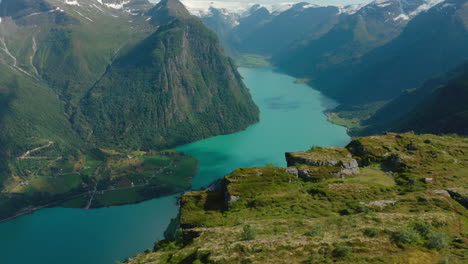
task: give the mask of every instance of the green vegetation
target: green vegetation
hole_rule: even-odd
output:
[[[194,158],[182,154],[178,152],[168,151],[147,153],[140,151],[126,154],[114,151],[106,150],[107,153],[112,153],[99,167],[98,175],[92,177],[100,179],[89,186],[90,192],[71,200],[62,203],[62,206],[81,208],[87,206],[91,197],[93,198],[89,206],[92,207],[119,205],[138,202],[162,196],[184,191],[190,188],[191,179],[195,175],[198,163]],[[97,189],[94,194],[93,189],[95,185]]]
[[[364,228],[363,234],[366,236],[371,237],[375,237],[379,235],[381,231],[379,229],[375,228],[366,228],[365,230]]]
[[[20,212],[24,206],[29,205],[40,207],[48,204],[74,208],[110,206],[132,203],[184,191],[190,188],[191,179],[195,175],[198,163],[195,159],[175,151],[149,152],[138,151],[128,152],[122,152],[106,149],[93,151],[94,156],[86,156],[82,155],[74,159],[53,158],[35,159],[36,155],[53,154],[53,151],[44,151],[40,154],[33,153],[27,158],[18,160],[14,163],[13,172],[16,176],[4,183],[3,201],[0,205],[0,217],[7,217],[13,212]],[[35,208],[27,208],[25,212]]]
[[[242,240],[247,241],[254,240],[256,236],[256,233],[254,229],[249,225],[246,225],[243,227]]]
[[[343,126],[349,129],[354,129],[359,128],[361,127],[360,122],[358,119],[348,119],[340,117],[340,115],[336,113],[326,113],[327,115],[328,121],[329,121],[337,125]]]
[[[329,166],[324,164],[310,165],[312,160],[333,159],[333,152],[337,155],[335,159],[349,158],[347,153],[360,162],[360,173],[335,178],[325,177],[318,181],[309,181],[300,172],[297,176],[292,168],[301,168],[300,164],[287,168],[269,166],[258,168],[240,168],[227,176],[219,190],[190,192],[181,198],[180,224],[182,231],[177,240],[159,242],[154,252],[139,255],[129,263],[182,263],[188,259],[198,259],[204,263],[269,263],[273,260],[286,263],[412,263],[420,264],[441,263],[448,259],[452,263],[465,263],[467,248],[464,238],[467,234],[468,212],[459,202],[451,198],[444,190],[456,187],[461,191],[467,187],[464,175],[468,160],[465,154],[468,149],[468,141],[464,138],[425,135],[419,136],[408,134],[393,134],[357,139],[347,146],[347,152],[338,148],[315,148],[306,152],[290,153],[289,157],[303,157],[310,167]],[[425,164],[431,167],[435,181],[421,181],[420,177],[427,176]],[[412,163],[403,163],[409,159]],[[394,155],[401,155],[397,160]],[[175,246],[166,246],[171,243]]]
[[[264,56],[252,54],[244,54],[240,56],[239,56],[235,59],[236,63],[239,67],[254,68],[260,68],[267,67],[271,66],[271,64],[268,60],[269,58]]]
[[[417,231],[412,228],[406,227],[405,227],[398,230],[393,234],[392,239],[397,245],[402,246],[414,244],[420,239],[420,237]]]
[[[322,230],[321,226],[317,226],[313,227],[310,231],[308,231],[303,235],[314,237],[314,236],[318,236],[322,234]]]
[[[429,247],[427,248],[431,249],[441,250],[448,247],[449,246],[447,234],[439,232],[434,232],[436,233],[432,233],[428,234],[427,238],[426,247]]]
[[[337,245],[333,251],[332,252],[333,257],[338,258],[344,258],[348,256],[352,253],[352,248],[344,245]]]
[[[0,219],[49,205],[61,204],[65,206],[86,207],[90,198],[94,194],[90,207],[105,206],[138,201],[185,190],[190,187],[189,180],[194,175],[196,161],[180,154],[155,151],[216,135],[239,131],[258,121],[258,111],[232,60],[224,54],[214,33],[207,29],[198,18],[192,17],[178,0],[163,1],[156,6],[142,1],[131,3],[133,11],[144,15],[133,16],[122,10],[118,15],[82,5],[72,7],[61,2],[5,0],[0,3],[0,13],[13,19],[3,20],[0,56],[0,206]],[[64,12],[42,12],[56,9],[54,5],[59,6]]]

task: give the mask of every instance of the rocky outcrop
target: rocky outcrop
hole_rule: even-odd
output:
[[[361,202],[360,204],[364,205],[371,208],[374,208],[382,210],[386,207],[389,206],[395,206],[396,202],[395,200],[377,200],[379,201],[374,201],[367,203],[365,203]]]
[[[466,208],[468,208],[468,196],[466,195],[466,191],[465,191],[461,189],[454,188],[447,190],[447,191],[452,199],[456,200],[458,202],[463,206]]]
[[[335,147],[331,148],[319,147],[309,151],[302,152],[286,153],[286,158],[288,166],[289,167],[297,169],[297,175],[303,179],[315,181],[328,176],[333,178],[341,178],[352,175],[359,174],[359,165],[356,159],[354,159],[349,151],[344,148]]]

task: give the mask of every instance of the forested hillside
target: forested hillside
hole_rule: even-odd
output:
[[[133,190],[139,194],[124,195],[130,202],[168,194],[188,187],[190,178],[195,172],[196,162],[185,157],[160,151],[170,147],[212,136],[241,130],[258,120],[258,111],[231,60],[219,46],[218,38],[197,19],[191,16],[178,0],[161,1],[157,6],[145,0],[122,1],[116,0],[101,1],[89,0],[70,1],[54,0],[3,0],[0,4],[0,108],[1,188],[0,219],[29,206],[35,207],[98,189],[106,190],[135,186],[137,182],[144,187],[155,187],[157,191]],[[175,173],[173,181],[166,179],[169,173]],[[128,173],[137,175],[127,180]],[[186,171],[171,169],[179,166]]]

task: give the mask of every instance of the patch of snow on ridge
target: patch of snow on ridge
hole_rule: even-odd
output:
[[[104,13],[104,11],[96,5],[94,4],[91,5],[93,6],[100,11]]]
[[[409,15],[413,17],[417,15],[422,12],[426,11],[438,4],[443,2],[446,0],[426,0],[425,3],[420,6],[414,11],[409,14]]]
[[[372,4],[380,8],[383,8],[391,5],[395,2],[394,1],[384,0],[376,0],[376,1],[369,3]]]
[[[279,3],[281,4],[266,5],[265,8],[271,13],[281,13],[291,8],[295,3]],[[314,6],[312,5],[306,5],[302,7],[304,8],[308,8]],[[310,7],[305,7],[305,6],[309,6]]]
[[[454,4],[449,3],[445,3],[442,7],[442,8],[451,7],[456,7],[456,5]]]
[[[301,6],[305,9],[310,8],[315,8],[320,6],[313,4],[308,4],[303,6]]]
[[[80,5],[77,0],[65,0],[64,3],[69,5],[80,6]]]
[[[355,5],[350,5],[338,7],[339,9],[339,14],[346,14],[350,15],[354,14],[360,10],[362,8],[368,4],[357,4]]]
[[[121,9],[126,5],[131,2],[129,1],[125,1],[123,2],[119,3],[121,4],[114,4],[104,3],[105,6],[115,9]]]
[[[230,14],[243,15],[247,14],[253,6],[265,7],[269,12],[273,13],[278,14],[287,10],[297,3],[290,2],[269,4],[259,4],[254,1],[250,2],[234,1],[227,1],[219,0],[221,1],[198,0],[180,0],[192,14],[201,17],[210,15],[212,13],[211,9],[214,8],[219,10],[225,15]],[[304,5],[304,9],[305,8],[313,7],[315,5],[308,4],[310,5]]]
[[[79,14],[79,15],[92,22],[95,22],[93,20],[88,17],[84,16],[83,14],[78,11],[75,10],[75,12]]]
[[[236,2],[213,1],[197,0],[181,0],[186,7],[189,11],[191,13],[197,16],[205,16],[211,14],[211,8],[219,9],[223,9],[225,12],[241,14],[249,10],[252,6],[256,5],[254,3]]]
[[[398,15],[397,17],[393,18],[393,21],[404,20],[410,20],[410,16],[409,18],[406,14],[401,13],[403,14]]]
[[[56,7],[56,9],[50,10],[47,12],[64,12],[64,10],[59,7]]]

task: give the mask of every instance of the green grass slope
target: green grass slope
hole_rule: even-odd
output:
[[[179,239],[172,240],[157,242],[153,251],[129,259],[128,263],[389,263],[466,263],[468,249],[467,234],[468,212],[451,192],[466,196],[467,181],[466,176],[468,142],[466,138],[405,134],[389,134],[378,136],[356,139],[345,148],[317,148],[304,152],[288,154],[289,168],[267,167],[238,169],[226,177],[218,190],[192,192],[184,195],[181,202]],[[353,159],[359,163],[359,170],[345,176],[336,176],[335,172],[346,168],[342,166]],[[324,177],[314,178],[304,177],[305,172],[312,172]]]

